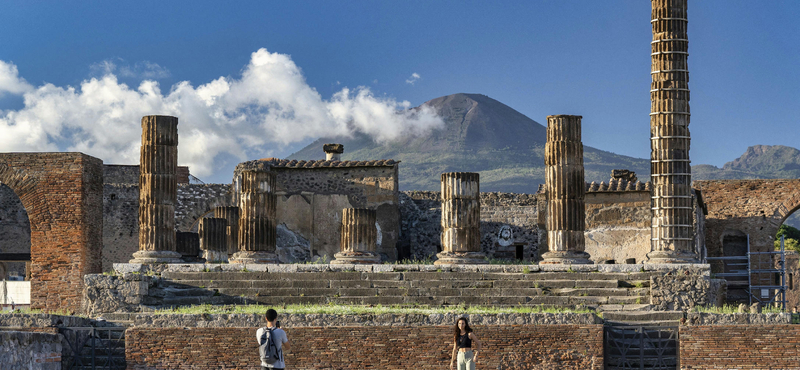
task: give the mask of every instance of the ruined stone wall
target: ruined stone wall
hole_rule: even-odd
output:
[[[61,370],[62,346],[60,337],[56,334],[12,331],[0,331],[0,362],[3,370]]]
[[[370,327],[349,326],[345,327],[285,327],[291,347],[285,354],[287,366],[306,369],[348,369],[389,368],[440,369],[449,366],[452,347],[452,326],[404,326],[394,327],[376,326]],[[603,325],[473,325],[483,345],[490,349],[479,354],[480,367],[495,369],[603,369]],[[189,367],[196,369],[251,369],[259,360],[254,333],[257,327],[241,328],[132,328],[126,331],[126,358],[128,369],[172,368]]]
[[[0,153],[0,181],[15,191],[28,214],[31,227],[31,307],[37,309],[80,310],[84,274],[101,272],[102,226],[102,160],[79,153]]]
[[[669,311],[690,310],[696,306],[708,307],[715,306],[720,307],[726,303],[727,287],[726,281],[722,279],[711,279],[706,275],[691,275],[688,271],[684,274],[676,273],[651,277],[650,287],[651,297],[651,303],[655,310]]]
[[[723,238],[738,231],[750,236],[751,251],[769,251],[773,249],[773,242],[778,229],[785,219],[800,207],[800,179],[792,180],[714,180],[694,181],[693,186],[701,191],[708,211],[706,218],[706,246],[709,256],[723,256]]]
[[[585,196],[586,224],[585,251],[590,254],[593,261],[615,260],[616,263],[625,263],[625,259],[634,258],[637,264],[646,259],[646,255],[650,252],[650,226],[651,222],[650,199],[650,191],[627,191],[623,192],[587,192]]]
[[[680,364],[682,369],[797,369],[800,356],[800,326],[796,325],[717,325],[713,326],[681,326],[679,331],[680,341]]]
[[[129,184],[138,185],[140,172],[139,165],[107,165],[109,164],[103,166],[104,182],[110,184]],[[189,184],[189,168],[185,166],[177,166],[177,180],[178,184]]]
[[[273,167],[273,171],[277,173],[278,192],[277,218],[279,224],[310,242],[310,255],[324,257],[329,261],[333,259],[333,255],[339,251],[342,208],[368,208],[377,210],[377,223],[380,229],[377,251],[384,260],[392,261],[397,259],[397,241],[399,237],[400,214],[398,208],[398,195],[397,166],[371,166],[367,167],[287,168]]]

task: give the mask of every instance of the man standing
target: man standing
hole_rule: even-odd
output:
[[[278,315],[274,309],[268,309],[266,312],[266,318],[267,324],[266,328],[258,328],[256,335],[259,346],[262,344],[262,337],[265,333],[265,331],[269,330],[279,354],[279,360],[272,364],[268,364],[262,361],[261,364],[262,369],[268,369],[281,370],[285,369],[285,365],[283,353],[284,348],[288,350],[287,342],[288,344],[288,339],[286,333],[279,326],[276,320]]]

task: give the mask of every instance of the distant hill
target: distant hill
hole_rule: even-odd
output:
[[[700,165],[692,166],[692,180],[731,179],[791,179],[800,178],[800,150],[790,147],[778,145],[773,146],[763,145],[756,145],[748,148],[744,154],[737,159],[727,163],[721,168],[709,165]]]
[[[288,159],[324,159],[322,148],[323,143],[343,143],[345,150],[342,160],[393,159],[403,161],[400,165],[400,190],[438,190],[440,186],[440,173],[456,171],[481,173],[481,190],[526,193],[536,193],[539,184],[544,183],[544,147],[546,140],[546,130],[544,126],[496,100],[480,94],[454,94],[433,99],[423,104],[432,108],[446,121],[443,129],[435,130],[424,136],[406,137],[388,143],[378,144],[367,136],[358,134],[351,138],[322,138],[291,155]],[[645,181],[649,178],[649,160],[619,155],[584,145],[585,181],[609,181],[612,169],[628,169],[636,172],[640,180]]]

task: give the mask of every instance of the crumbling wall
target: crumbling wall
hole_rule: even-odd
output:
[[[688,311],[697,306],[721,306],[726,302],[727,282],[722,279],[710,279],[707,270],[700,272],[688,270],[668,273],[663,276],[651,277],[650,287],[651,291],[651,303],[655,310],[675,311],[680,310]]]
[[[647,259],[646,255],[651,251],[650,238],[651,212],[650,207],[650,191],[611,191],[609,192],[587,192],[585,196],[586,216],[585,245],[585,251],[590,254],[592,260],[596,262],[608,260],[613,260],[617,263],[624,263],[628,259],[634,258],[637,263]]]
[[[38,333],[34,332],[4,331],[0,331],[0,361],[3,370],[61,370],[62,347],[61,340],[57,334]]]
[[[10,187],[4,184],[0,184],[0,253],[30,253],[30,222],[26,211],[19,198]],[[25,262],[0,262],[0,279],[7,279],[11,276],[25,277]]]

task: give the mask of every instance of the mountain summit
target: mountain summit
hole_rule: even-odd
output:
[[[322,144],[335,142],[344,144],[343,160],[393,159],[403,161],[400,165],[400,190],[440,190],[440,174],[446,172],[479,172],[481,176],[481,190],[526,193],[536,192],[539,184],[544,183],[544,147],[546,140],[546,127],[498,101],[484,95],[460,93],[437,98],[422,104],[433,109],[445,122],[444,127],[420,136],[406,136],[387,143],[377,143],[365,134],[357,134],[349,138],[322,138],[290,156],[289,159],[323,159]],[[585,177],[587,181],[609,181],[611,169],[628,169],[636,172],[640,180],[646,180],[649,175],[649,160],[624,156],[584,146]]]

